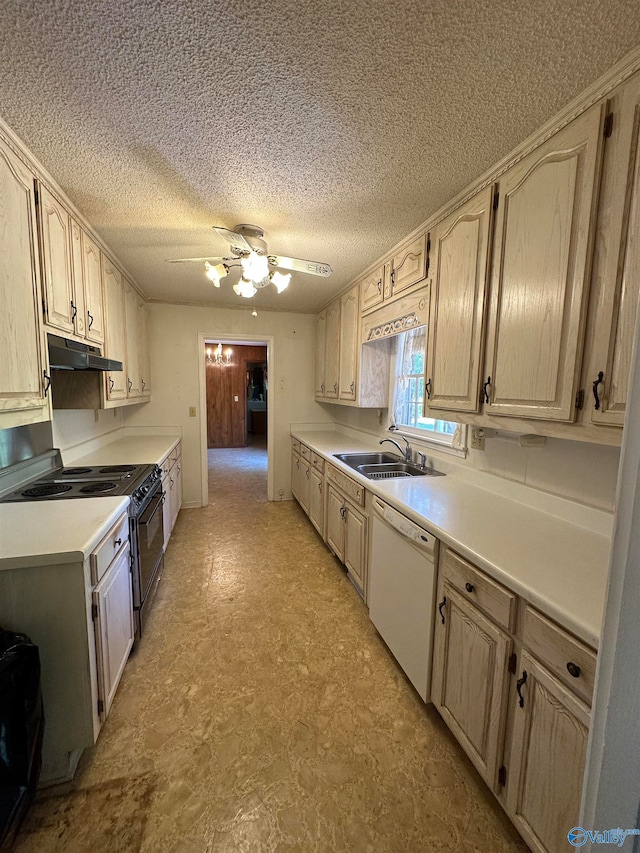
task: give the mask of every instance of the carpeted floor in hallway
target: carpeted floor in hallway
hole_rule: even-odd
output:
[[[526,851],[523,843],[432,707],[424,706],[377,635],[361,599],[295,502],[266,501],[266,452],[258,448],[209,451],[210,506],[181,511],[166,554],[164,573],[144,637],[128,663],[110,715],[94,748],[85,752],[73,784],[40,792],[18,839],[17,853],[134,853],[203,853],[211,851],[332,851],[385,853],[431,851]]]

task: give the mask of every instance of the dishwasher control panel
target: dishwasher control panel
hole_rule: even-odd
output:
[[[401,513],[390,506],[375,498],[374,503],[374,508],[381,516],[386,523],[426,551],[434,552],[436,545],[436,539],[433,535],[410,520]]]

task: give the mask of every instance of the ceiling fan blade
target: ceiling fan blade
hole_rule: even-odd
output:
[[[236,261],[239,259],[235,258],[218,257],[206,256],[207,257],[191,258],[186,258],[168,259],[165,261],[170,263],[191,262],[203,262],[207,261],[212,262],[217,262]]]
[[[329,264],[307,260],[277,255],[269,255],[269,262],[276,267],[319,276],[326,277],[330,276],[332,272],[332,268]]]
[[[228,241],[233,251],[239,254],[244,254],[249,253],[253,250],[251,246],[242,235],[228,229],[214,226],[214,230],[221,236]]]

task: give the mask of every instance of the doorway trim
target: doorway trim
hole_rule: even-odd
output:
[[[208,505],[207,413],[206,400],[206,378],[205,343],[220,342],[224,345],[250,345],[267,346],[267,371],[269,379],[269,388],[274,390],[276,377],[273,373],[274,357],[274,336],[257,334],[252,335],[215,331],[197,333],[199,398],[200,414],[199,422],[200,434],[201,478],[201,500],[203,508]],[[274,501],[274,407],[272,403],[273,395],[269,392],[267,408],[267,500]]]

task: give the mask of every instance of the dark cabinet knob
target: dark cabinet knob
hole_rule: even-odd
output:
[[[472,593],[475,589],[474,585],[469,582],[465,582],[465,588],[468,593]]]
[[[580,666],[572,662],[567,662],[567,669],[570,675],[575,678],[579,678],[581,674],[581,670]]]

